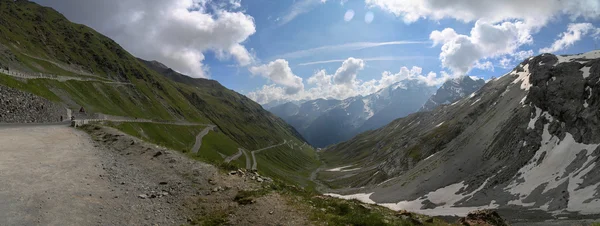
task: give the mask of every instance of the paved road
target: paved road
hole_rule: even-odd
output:
[[[244,152],[243,149],[239,148],[238,147],[238,152],[235,154],[226,158],[225,158],[224,162],[227,163],[231,162],[232,161],[237,160],[243,153]]]
[[[245,149],[244,151],[243,149],[244,156],[245,154],[246,164],[246,169],[249,170],[251,169],[251,161],[250,157]]]
[[[102,218],[98,214],[108,203],[119,202],[108,197],[118,195],[111,191],[111,185],[100,177],[104,172],[100,166],[102,162],[98,156],[94,154],[94,148],[87,134],[64,125],[28,125],[24,126],[0,127],[0,182],[0,218],[3,225],[94,225]]]
[[[273,145],[268,147],[257,150],[251,152],[253,164],[252,165],[252,170],[257,170],[257,163],[255,155],[255,153],[258,153],[265,150],[277,147],[283,145],[285,145],[287,142],[287,140],[284,140],[284,142],[280,144]]]
[[[196,141],[191,151],[192,153],[197,154],[200,149],[202,142],[203,137],[209,133],[209,131],[213,130],[215,127],[215,125],[209,125],[209,126],[200,132],[196,137]]]

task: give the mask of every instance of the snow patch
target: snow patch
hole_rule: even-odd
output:
[[[473,192],[466,194],[456,194],[462,189],[466,188],[467,185],[463,182],[456,183],[433,191],[418,199],[410,201],[403,201],[396,203],[376,203],[369,197],[374,193],[363,193],[348,195],[342,195],[329,193],[323,195],[350,200],[355,199],[365,203],[383,206],[396,211],[405,210],[412,212],[434,216],[466,216],[470,211],[485,209],[493,209],[499,207],[493,200],[489,205],[473,207],[453,207],[457,202],[468,197],[470,199],[475,194],[483,189],[494,175],[488,179]],[[421,209],[425,200],[428,200],[437,204],[444,204],[433,209]],[[383,184],[391,180],[390,178],[380,184]]]
[[[532,85],[531,84],[529,81],[530,72],[529,71],[529,64],[526,64],[523,68],[524,71],[515,73],[515,74],[519,76],[513,81],[513,84],[515,84],[519,82],[521,82],[521,89],[525,90],[529,90]]]
[[[474,105],[481,100],[481,98],[478,99],[471,104],[472,107]]]
[[[435,153],[431,155],[424,159],[423,161],[425,161],[435,156],[437,153]]]
[[[524,96],[520,102],[520,104],[525,105],[525,102],[527,98],[527,96],[525,96],[525,98]]]
[[[593,59],[600,58],[600,50],[597,50],[593,51],[582,54],[573,55],[557,56],[558,60],[557,64],[573,61],[575,59]]]
[[[530,120],[530,122],[528,124],[528,129],[533,129],[535,128],[535,124],[541,115],[542,111],[541,109],[536,106],[535,109],[536,110],[535,114],[536,114],[534,118]]]
[[[437,127],[435,128],[442,126],[445,122],[446,121],[442,122],[434,127]]]
[[[355,165],[347,165],[349,166],[345,166],[329,169],[325,171],[332,172],[339,172],[343,170],[344,169],[349,168]]]
[[[511,194],[520,196],[517,200],[514,200],[508,203],[523,206],[531,206],[535,204],[522,202],[530,194],[532,190],[545,183],[548,183],[543,192],[546,192],[568,181],[569,200],[567,210],[587,214],[595,212],[600,208],[600,199],[594,199],[595,190],[600,184],[589,186],[576,190],[583,181],[583,176],[592,170],[596,164],[591,154],[600,144],[584,144],[576,142],[570,133],[566,133],[565,137],[562,141],[557,137],[550,134],[548,128],[550,124],[545,124],[542,136],[541,146],[530,162],[519,170],[520,179],[512,181],[505,190]],[[567,167],[577,158],[577,154],[582,150],[587,150],[586,155],[585,168],[571,172],[567,172]],[[537,163],[544,152],[545,156],[539,165]],[[547,112],[543,112],[545,117],[551,117]],[[584,202],[591,199],[594,201],[586,203]],[[567,175],[562,178],[562,175]]]
[[[584,67],[581,69],[579,70],[583,72],[583,77],[584,79],[589,77],[590,75],[590,67]]]
[[[360,201],[364,203],[371,204],[377,204],[369,198],[374,193],[362,193],[350,195],[342,195],[331,193],[326,193],[322,195],[333,197],[336,198],[337,198],[349,200],[356,200]]]

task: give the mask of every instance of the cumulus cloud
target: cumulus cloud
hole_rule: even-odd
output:
[[[515,0],[407,0],[400,1],[394,0],[364,0],[368,6],[380,8],[402,18],[407,23],[411,23],[421,19],[439,20],[444,19],[454,19],[465,22],[476,22],[469,35],[458,34],[451,28],[432,32],[429,38],[441,47],[440,58],[443,66],[459,74],[468,73],[471,68],[476,67],[491,68],[485,64],[480,63],[482,59],[505,59],[504,64],[515,59],[507,59],[515,56],[520,46],[532,43],[531,35],[536,33],[551,20],[561,15],[568,15],[572,21],[578,18],[589,19],[600,19],[600,2],[596,0],[531,0],[527,1]],[[558,48],[568,42],[557,43]]]
[[[298,93],[304,89],[303,79],[293,74],[293,73],[287,61],[282,59],[278,59],[265,65],[256,66],[249,68],[250,72],[254,75],[260,75],[268,79],[276,84],[284,86],[285,94],[291,95]]]
[[[360,95],[365,96],[392,85],[398,82],[409,80],[418,80],[430,86],[436,86],[453,77],[446,73],[442,72],[440,76],[433,72],[423,74],[422,68],[418,67],[407,68],[403,67],[396,73],[387,71],[383,72],[380,79],[374,79],[366,81],[361,80],[356,76],[364,66],[364,62],[362,59],[348,58],[342,64],[333,74],[329,74],[326,70],[319,70],[307,79],[307,83],[310,87],[294,94],[290,94],[286,92],[285,87],[272,84],[263,86],[263,87],[247,94],[248,97],[262,104],[274,101],[287,100],[301,100],[323,98],[344,99]]]
[[[202,63],[205,51],[212,51],[222,60],[233,59],[243,66],[250,65],[255,57],[243,46],[243,42],[256,32],[254,18],[240,11],[236,11],[241,5],[239,0],[232,0],[216,2],[209,0],[174,0],[170,1],[158,0],[105,0],[101,1],[89,0],[34,0],[38,3],[55,8],[72,21],[85,24],[112,38],[136,56],[147,59],[160,61],[180,72],[197,77],[208,77],[206,68]]]
[[[549,47],[540,49],[539,52],[542,53],[550,53],[559,51],[565,49],[570,46],[571,46],[576,42],[582,39],[585,35],[590,34],[596,36],[600,33],[600,29],[596,28],[590,23],[572,23],[568,25],[567,31],[559,35],[559,39],[558,39]]]
[[[477,21],[468,36],[456,33],[452,28],[447,28],[441,31],[435,30],[430,35],[430,39],[434,42],[434,46],[441,45],[440,59],[443,66],[450,69],[456,74],[467,74],[471,68],[476,67],[483,69],[494,69],[490,61],[486,62],[480,63],[479,59],[492,58],[514,54],[518,48],[523,45],[532,43],[532,39],[529,26],[520,21],[510,22],[505,22],[498,24],[492,24],[481,21]]]
[[[364,61],[360,59],[350,58],[347,59],[347,60],[343,62],[341,67],[337,69],[334,76],[333,77],[336,84],[345,85],[351,85],[355,82],[358,71],[365,69],[364,68]]]
[[[543,25],[558,14],[565,14],[570,15],[572,19],[580,17],[588,19],[595,19],[600,18],[600,3],[596,0],[530,0],[526,1],[520,0],[418,0],[365,0],[367,5],[373,7],[377,7],[403,18],[406,23],[411,23],[421,19],[429,19],[438,20],[446,18],[450,18],[468,22],[478,20],[484,20],[492,23],[505,21],[511,19],[520,19],[525,21],[530,24]]]

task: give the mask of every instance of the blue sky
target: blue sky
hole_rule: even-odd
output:
[[[356,95],[367,95],[391,83],[409,79],[419,79],[433,86],[439,85],[446,79],[466,74],[486,79],[506,73],[527,56],[540,54],[541,50],[561,54],[568,54],[592,51],[600,36],[600,0],[532,0],[528,1],[510,0],[450,0],[446,1],[430,0],[239,0],[135,0],[129,1],[109,0],[102,2],[71,0],[60,1],[36,0],[41,4],[53,7],[75,22],[86,24],[114,39],[133,54],[146,59],[158,60],[179,71],[197,77],[208,77],[261,103],[277,100],[289,100],[323,98],[345,98]],[[366,21],[366,15],[372,15],[372,21]]]

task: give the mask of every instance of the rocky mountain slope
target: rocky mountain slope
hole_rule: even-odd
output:
[[[367,202],[378,203],[394,209],[405,209],[437,215],[453,215],[479,208],[497,208],[519,221],[554,219],[562,217],[597,217],[600,211],[600,153],[600,50],[583,54],[567,56],[545,54],[527,59],[506,75],[490,81],[474,94],[450,105],[443,105],[430,112],[419,112],[397,120],[380,129],[361,134],[349,141],[330,147],[322,152],[322,158],[330,169],[319,172],[318,179],[335,188],[332,193],[348,194]]]
[[[378,128],[396,119],[417,111],[434,92],[436,89],[416,80],[406,80],[390,86],[370,95],[353,97],[343,100],[330,100],[320,99],[308,101],[298,105],[291,102],[274,107],[269,110],[283,119],[299,131],[309,143],[317,147],[323,147],[347,140],[361,132]]]
[[[216,143],[226,143],[234,149],[240,148],[255,150],[288,141],[298,144],[304,143],[303,139],[292,127],[245,96],[224,87],[216,81],[204,79],[196,79],[180,74],[157,62],[143,62],[137,59],[112,40],[86,26],[72,23],[55,10],[27,1],[0,0],[0,67],[19,74],[37,75],[41,73],[51,75],[52,79],[28,79],[18,78],[0,73],[0,84],[36,95],[76,111],[83,107],[90,116],[99,113],[108,115],[147,119],[158,121],[181,121],[216,125],[220,134]],[[279,159],[272,158],[263,158],[265,168],[257,170],[265,170],[269,166],[269,173],[298,171],[307,174],[317,165],[313,149],[300,149],[290,146],[278,148]],[[217,155],[212,158],[217,162],[224,160]],[[287,178],[291,178],[285,175],[272,175]]]
[[[445,82],[427,102],[421,107],[420,111],[430,111],[434,110],[438,106],[444,104],[450,104],[463,98],[466,96],[470,95],[481,88],[486,82],[482,79],[473,79],[468,76],[462,76],[458,78],[451,79]]]
[[[65,106],[50,101],[35,95],[12,88],[0,85],[0,122],[9,123],[37,123],[60,122],[64,120],[69,120],[69,115]]]

